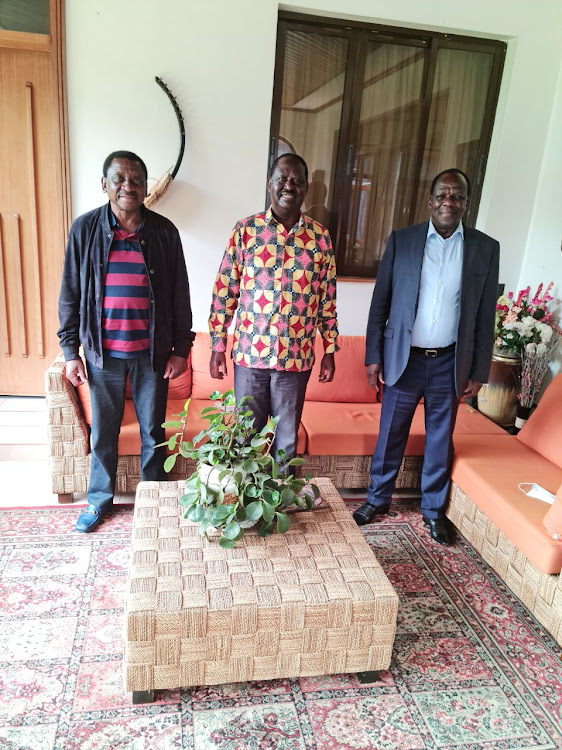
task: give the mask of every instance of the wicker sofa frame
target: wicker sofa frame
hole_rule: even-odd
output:
[[[90,469],[89,430],[75,388],[64,376],[64,362],[58,358],[48,369],[46,375],[46,392],[48,412],[49,453],[52,481],[52,493],[57,494],[60,503],[71,503],[73,493],[83,493],[87,491]],[[367,486],[371,456],[327,456],[305,455],[305,464],[298,470],[303,474],[328,477],[341,488],[357,488]],[[116,492],[134,492],[140,480],[140,455],[125,455],[119,456]],[[401,488],[419,487],[421,472],[421,456],[404,457],[397,484]],[[193,472],[194,463],[179,456],[169,480],[180,480]]]

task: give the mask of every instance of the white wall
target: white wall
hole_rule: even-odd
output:
[[[136,151],[146,160],[151,177],[158,177],[175,162],[179,142],[175,114],[153,79],[158,74],[169,84],[183,110],[187,132],[186,156],[176,180],[156,209],[176,223],[182,236],[190,275],[196,331],[205,329],[213,281],[229,231],[236,220],[263,208],[274,66],[278,6],[274,0],[217,0],[208,4],[173,0],[121,0],[120,4],[107,0],[67,0],[67,67],[73,216],[104,202],[99,185],[102,160],[112,149],[125,148]],[[533,4],[520,0],[471,0],[470,5],[421,3],[417,0],[345,0],[308,0],[307,9],[290,0],[281,7],[325,15],[504,39],[509,47],[477,227],[499,239],[502,245],[501,280],[513,289],[529,265],[542,280],[558,276],[560,289],[560,209],[547,211],[541,200],[557,202],[560,170],[553,163],[560,120],[560,92],[553,116],[562,47],[562,4],[555,0],[537,0]],[[373,284],[341,281],[338,290],[341,333],[363,333]],[[543,267],[539,273],[532,253],[539,251]]]

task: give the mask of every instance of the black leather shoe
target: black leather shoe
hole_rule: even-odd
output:
[[[444,518],[430,519],[423,515],[423,521],[429,528],[431,538],[440,544],[447,546],[451,546],[451,540]]]
[[[387,506],[376,506],[367,502],[358,508],[353,514],[354,519],[358,525],[363,525],[371,523],[375,516],[387,514],[389,509]]]

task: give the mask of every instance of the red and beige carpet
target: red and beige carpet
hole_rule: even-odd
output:
[[[96,533],[81,536],[72,530],[79,508],[5,510],[0,513],[0,747],[4,750],[211,750],[398,750],[453,749],[458,750],[535,750],[562,747],[562,667],[559,648],[490,569],[461,537],[450,550],[432,543],[422,526],[417,501],[395,502],[396,514],[366,528],[364,533],[400,596],[398,628],[392,665],[375,684],[361,685],[354,674],[178,690],[157,694],[156,704],[135,706],[122,691],[122,596],[125,586],[132,508],[120,508]]]

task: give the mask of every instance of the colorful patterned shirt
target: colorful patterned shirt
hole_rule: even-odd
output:
[[[289,233],[269,210],[238,222],[231,235],[215,282],[209,324],[212,350],[219,352],[225,351],[228,327],[237,309],[233,349],[233,361],[240,366],[291,371],[309,370],[314,362],[314,344],[317,328],[323,339],[325,354],[337,351],[336,284],[335,262],[329,232],[320,224],[303,214]]]
[[[148,279],[144,258],[140,247],[138,233],[141,227],[135,232],[129,232],[121,228],[110,211],[110,221],[113,231],[113,240],[109,251],[105,282],[102,325],[102,339],[104,351],[112,357],[123,358],[137,357],[148,352],[150,348],[149,329],[149,309]]]

